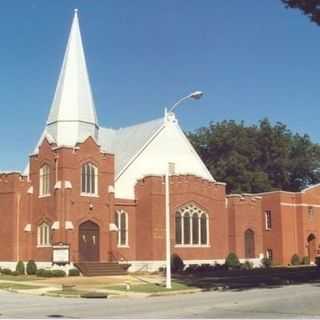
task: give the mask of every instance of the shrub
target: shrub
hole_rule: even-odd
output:
[[[320,256],[316,256],[318,257],[315,257],[315,263],[319,268],[320,264]]]
[[[28,275],[35,275],[37,271],[37,267],[35,262],[33,260],[29,260],[26,267],[26,271]]]
[[[197,264],[190,264],[185,270],[185,272],[190,273],[194,273],[198,271],[196,270],[198,270],[200,266]]]
[[[226,257],[225,264],[228,269],[239,268],[240,266],[240,262],[237,256],[234,252],[232,252]]]
[[[18,274],[23,274],[24,276],[25,272],[25,267],[24,262],[20,260],[20,262],[19,260],[16,266],[16,272],[18,272]]]
[[[272,260],[270,258],[266,257],[264,257],[261,261],[262,264],[264,268],[271,268],[272,264]]]
[[[71,276],[80,276],[80,273],[78,269],[74,268],[72,270],[71,268],[68,272],[68,275]]]
[[[171,272],[174,273],[181,272],[183,271],[185,266],[183,260],[177,254],[173,254],[171,257]]]
[[[253,263],[249,261],[246,261],[242,264],[241,264],[240,268],[243,270],[252,270],[253,268]]]
[[[21,274],[17,271],[13,271],[12,270],[11,275],[16,276],[20,275]]]
[[[3,273],[1,274],[7,275],[11,275],[12,273],[12,271],[11,270],[7,268],[3,268],[1,272]]]
[[[300,263],[300,257],[296,254],[294,254],[291,259],[291,265],[299,265]]]
[[[52,277],[64,277],[66,276],[66,272],[62,270],[53,270],[51,271]]]
[[[51,271],[49,270],[43,269],[39,269],[36,271],[36,275],[39,277],[51,277],[53,276]]]
[[[310,263],[310,258],[308,256],[304,256],[301,261],[301,264],[305,265],[309,265]]]

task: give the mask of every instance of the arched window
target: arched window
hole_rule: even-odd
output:
[[[118,230],[118,238],[117,243],[118,241],[118,246],[128,246],[128,213],[122,210],[118,210],[117,212],[116,210],[116,223]]]
[[[190,204],[181,208],[176,212],[175,221],[176,221],[175,225],[176,243],[177,245],[193,247],[191,246],[207,246],[209,237],[208,236],[208,215],[201,209],[192,204]]]
[[[50,226],[46,223],[43,222],[43,223],[38,226],[38,231],[37,229],[38,235],[37,233],[38,245],[39,247],[43,247],[50,246],[51,244],[51,230]]]
[[[40,168],[39,191],[39,196],[49,196],[50,194],[50,167],[46,164]]]
[[[207,216],[204,212],[201,216],[200,221],[201,221],[200,225],[201,223],[201,244],[203,245],[207,244]]]
[[[250,229],[247,229],[245,232],[245,258],[255,258],[255,246],[254,233],[255,232]]]
[[[82,166],[81,173],[81,193],[85,195],[97,195],[98,193],[98,172],[97,167],[96,167],[91,163],[87,163]]]

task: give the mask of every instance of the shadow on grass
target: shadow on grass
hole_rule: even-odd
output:
[[[205,291],[211,291],[216,290],[220,291],[227,290],[240,291],[259,288],[264,288],[272,289],[281,287],[286,285],[295,284],[312,283],[320,287],[320,267],[314,267],[288,268],[284,267],[282,268],[261,269],[247,270],[235,270],[215,271],[189,274],[187,273],[174,274],[173,276],[175,281],[179,283],[179,282],[191,287],[199,288]]]

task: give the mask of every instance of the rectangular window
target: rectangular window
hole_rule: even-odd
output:
[[[271,210],[266,210],[265,213],[265,229],[267,230],[271,230],[272,228],[272,214]]]

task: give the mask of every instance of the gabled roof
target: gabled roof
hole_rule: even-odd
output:
[[[115,156],[115,175],[117,176],[134,157],[154,134],[164,125],[164,119],[160,118],[152,121],[142,123],[128,127],[116,129],[104,128],[100,127],[98,143],[100,144],[103,151],[114,154]]]

